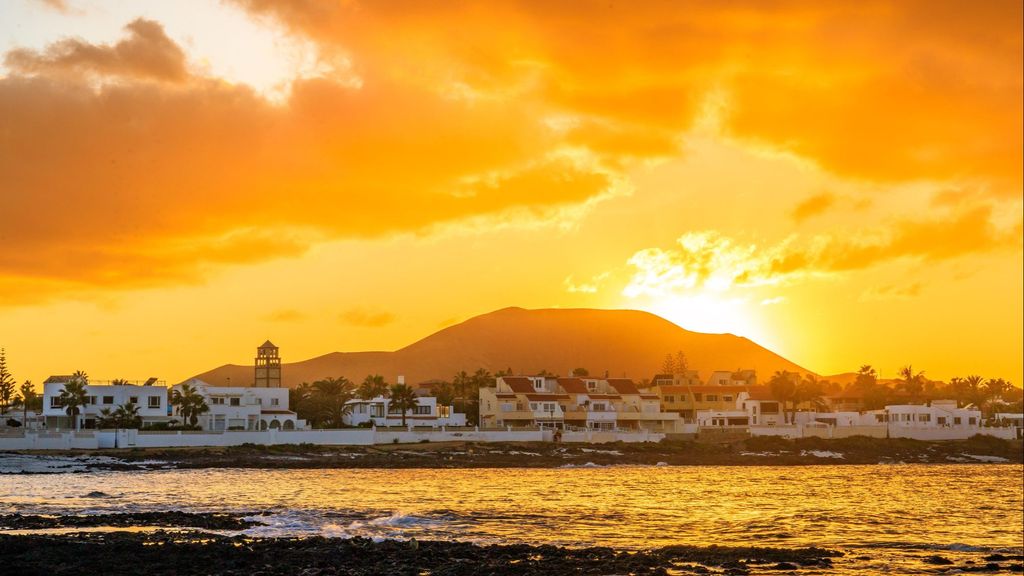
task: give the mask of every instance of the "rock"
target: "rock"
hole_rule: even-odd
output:
[[[787,562],[780,562],[772,566],[766,568],[774,570],[796,570],[800,567],[795,564]]]
[[[952,565],[954,562],[940,555],[933,555],[922,559],[922,562],[933,565]]]

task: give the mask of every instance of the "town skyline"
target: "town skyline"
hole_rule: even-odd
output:
[[[269,337],[288,344],[289,358],[304,359],[336,351],[393,350],[473,316],[506,307],[644,309],[690,330],[739,334],[819,374],[836,374],[869,362],[889,374],[910,363],[938,380],[976,372],[1024,381],[1024,201],[1022,197],[1022,18],[1020,2],[989,2],[965,11],[950,3],[872,1],[841,6],[789,0],[768,11],[756,3],[701,3],[669,15],[651,5],[595,4],[585,11],[561,4],[424,7],[402,4],[295,3],[291,9],[252,0],[201,3],[20,0],[5,3],[0,48],[0,119],[9,136],[0,141],[0,240],[0,336],[13,372],[43,379],[54,363],[111,377],[156,374],[173,381],[224,363],[247,362],[249,341]]]

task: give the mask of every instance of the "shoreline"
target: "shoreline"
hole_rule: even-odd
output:
[[[489,443],[459,442],[400,444],[373,446],[253,445],[219,448],[110,449],[95,451],[24,451],[0,453],[0,473],[70,473],[108,470],[119,471],[238,468],[249,469],[375,469],[520,468],[584,468],[614,466],[786,466],[892,464],[1024,464],[1024,441],[978,437],[960,441],[931,442],[905,439],[879,439],[860,437],[837,439],[808,438],[791,440],[769,437],[750,438],[725,445],[676,440],[653,443],[568,444],[544,443]]]

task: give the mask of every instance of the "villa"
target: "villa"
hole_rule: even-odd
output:
[[[497,378],[496,387],[480,388],[480,404],[481,424],[486,427],[502,427],[506,426],[529,427],[535,426],[559,428],[598,430],[644,430],[654,432],[677,432],[682,421],[677,413],[663,411],[657,394],[640,390],[631,379],[623,378],[562,378],[547,376],[507,376]]]
[[[287,388],[239,387],[214,386],[204,381],[193,378],[171,388],[173,397],[175,389],[179,391],[186,385],[193,387],[205,400],[208,411],[199,416],[198,424],[203,430],[212,431],[237,430],[256,430],[279,429],[290,430],[306,428],[306,421],[298,418],[297,414],[289,409],[289,392]],[[176,419],[181,420],[175,408]]]
[[[73,380],[73,375],[54,375],[44,380],[43,405],[43,417],[47,430],[71,429],[76,427],[84,429],[96,428],[102,412],[105,408],[112,412],[122,405],[133,404],[138,408],[138,413],[144,427],[155,423],[166,422],[170,419],[168,400],[168,390],[164,384],[155,378],[150,378],[141,384],[123,383],[94,383],[86,385],[86,403],[78,408],[77,423],[73,422],[60,398],[66,384]]]

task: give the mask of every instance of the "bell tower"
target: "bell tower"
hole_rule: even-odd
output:
[[[255,374],[254,387],[275,388],[281,388],[281,361],[278,347],[268,340],[257,349],[257,355],[255,359]]]

